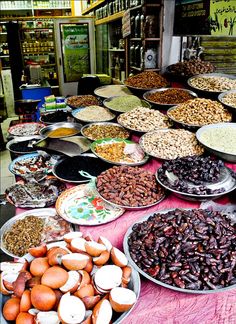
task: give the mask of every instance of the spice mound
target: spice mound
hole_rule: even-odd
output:
[[[149,106],[149,104],[135,96],[131,95],[127,96],[122,96],[111,98],[111,100],[107,101],[105,104],[107,108],[114,110],[118,112],[125,112],[130,111],[135,108],[139,106],[143,106],[145,107]]]
[[[123,141],[118,141],[120,142],[112,142],[108,143],[104,142],[105,143],[95,145],[95,151],[98,156],[106,160],[107,161],[109,161],[117,163],[137,163],[143,161],[145,154],[138,144],[130,142],[130,144]]]
[[[96,124],[98,125],[92,125],[87,128],[86,127],[83,131],[83,134],[87,137],[92,140],[97,140],[107,138],[121,138],[125,139],[129,137],[129,132],[123,128],[117,125],[118,126],[106,124],[100,124],[102,125]]]
[[[192,60],[186,61],[177,63],[169,66],[168,68],[171,73],[178,75],[189,77],[193,76],[197,74],[211,73],[215,71],[215,67],[212,63],[198,59],[194,59]]]
[[[128,88],[126,86],[122,85],[109,85],[105,86],[95,89],[95,94],[98,96],[105,98],[107,98],[115,96],[125,96],[130,95],[132,94]]]
[[[209,99],[195,98],[197,99],[190,100],[182,104],[180,104],[174,108],[168,111],[167,115],[175,121],[184,123],[188,125],[199,126],[221,122],[228,122],[232,120],[232,114],[225,109],[221,103]]]
[[[97,188],[100,195],[110,202],[121,206],[132,207],[139,207],[151,205],[156,203],[164,196],[164,192],[162,188],[157,184],[154,174],[138,167],[124,166],[114,166],[114,167],[103,172],[97,177]]]
[[[157,172],[159,180],[165,185],[173,189],[181,192],[185,192],[190,194],[205,195],[220,193],[225,191],[225,189],[221,187],[222,188],[213,189],[212,187],[208,187],[209,184],[215,183],[219,180],[221,175],[221,171],[224,167],[224,163],[220,160],[216,160],[210,157],[205,157],[193,156],[191,157],[180,158],[173,160],[164,162]]]
[[[195,155],[199,155],[203,154],[204,150],[202,146],[198,142],[194,134],[189,131],[181,129],[174,129],[172,130],[167,130],[163,131],[161,130],[144,134],[140,140],[140,145],[146,153],[158,158],[170,160],[179,157],[183,157]]]
[[[75,117],[76,118],[82,121],[89,122],[104,121],[108,121],[113,119],[116,116],[107,109],[103,107],[97,106],[91,106],[82,109],[74,115]]]
[[[125,84],[132,87],[146,89],[159,88],[168,86],[168,81],[163,77],[157,73],[152,71],[145,71],[133,76],[129,77],[126,81]]]
[[[198,209],[186,210],[177,209],[164,213],[156,213],[143,222],[135,224],[132,228],[132,232],[128,239],[129,252],[132,259],[140,269],[153,278],[169,285],[183,289],[198,290],[213,290],[230,286],[236,284],[235,244],[236,236],[236,224],[232,225],[229,219],[219,212]]]
[[[98,99],[95,96],[91,95],[83,95],[79,96],[72,96],[66,99],[68,105],[74,107],[82,107],[94,105],[98,105],[99,103]]]
[[[234,127],[226,127],[222,126],[222,127],[213,128],[204,130],[199,137],[199,139],[203,145],[205,145],[211,148],[212,149],[225,153],[236,155],[236,128]]]
[[[224,95],[222,99],[221,99],[223,103],[230,106],[234,108],[236,108],[236,92],[231,92],[233,93],[228,93]]]
[[[64,234],[70,232],[70,226],[67,222],[57,215],[41,217],[32,215],[28,215],[23,218],[18,220],[3,234],[2,241],[4,248],[10,253],[20,257],[26,254],[29,248],[37,246],[42,242],[47,242],[59,240],[63,238]]]
[[[190,100],[194,98],[194,96],[184,89],[176,89],[172,88],[161,91],[159,91],[152,93],[150,93],[147,97],[147,99],[153,102],[160,104],[173,104],[173,105],[185,102],[185,101]]]
[[[226,77],[218,76],[202,76],[204,77],[197,76],[190,80],[189,81],[190,85],[195,88],[201,90],[215,92],[219,92],[236,89],[236,79],[231,79]]]
[[[65,127],[63,127],[50,131],[47,135],[47,137],[52,138],[57,138],[61,137],[72,136],[76,134],[78,134],[79,130],[77,129]]]
[[[160,128],[168,128],[172,126],[172,122],[169,120],[167,116],[161,113],[157,110],[141,107],[137,107],[131,111],[126,113],[121,114],[118,118],[118,122],[123,126],[136,131],[145,132],[151,131]]]

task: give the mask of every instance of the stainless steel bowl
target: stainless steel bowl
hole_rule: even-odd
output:
[[[190,201],[204,201],[217,199],[231,192],[236,189],[236,179],[232,177],[231,173],[229,169],[225,167],[222,172],[221,180],[217,183],[213,184],[207,184],[208,187],[214,189],[220,188],[224,188],[225,190],[224,192],[212,194],[203,195],[191,194],[185,192],[181,192],[174,189],[169,186],[165,185],[160,179],[158,176],[158,172],[156,172],[156,178],[159,184],[179,198]],[[198,187],[199,186],[193,185],[190,186],[194,187]]]
[[[132,229],[135,224],[141,223],[145,221],[151,216],[155,213],[152,213],[147,215],[140,219],[129,227],[124,237],[123,244],[123,248],[126,255],[130,263],[134,268],[136,270],[143,276],[156,284],[169,289],[180,292],[194,294],[208,294],[222,292],[234,289],[236,288],[236,284],[224,288],[214,289],[216,290],[211,289],[207,290],[198,290],[186,289],[177,287],[167,284],[152,277],[141,269],[137,265],[133,260],[131,257],[129,250],[128,240],[131,233],[132,233]],[[175,210],[173,209],[167,209],[162,211],[158,210],[157,212],[163,214],[165,214],[170,211]],[[190,209],[186,209],[182,208],[183,210],[188,210]]]
[[[221,150],[211,147],[201,139],[201,135],[205,132],[210,129],[225,128],[230,128],[232,127],[236,129],[236,123],[216,123],[218,124],[213,124],[204,126],[199,129],[196,133],[197,140],[211,153],[227,161],[236,163],[236,154],[232,154],[224,152]]]
[[[221,103],[233,112],[236,112],[236,103],[235,106],[230,105],[224,102],[224,98],[229,94],[232,93],[236,95],[236,88],[235,90],[231,90],[224,92],[220,94],[219,93],[218,99]]]
[[[73,136],[79,133],[82,127],[82,125],[77,123],[67,122],[59,122],[61,123],[56,123],[45,127],[40,130],[40,135],[44,137],[47,137],[51,131],[53,131],[57,129],[63,128],[67,128],[74,129],[76,132],[72,135],[64,136],[66,135],[59,136],[56,138],[67,137]]]
[[[109,119],[101,120],[97,121],[99,120],[90,120],[82,119],[77,116],[77,113],[84,109],[85,108],[86,108],[85,106],[84,108],[80,108],[76,109],[72,112],[72,116],[77,120],[83,123],[88,123],[103,122],[107,122],[115,119],[116,115],[110,112],[111,116]],[[107,110],[110,111],[107,108],[101,107],[99,107],[105,109],[103,110]]]
[[[93,139],[93,138],[86,135],[85,136],[84,130],[88,129],[89,128],[94,125],[96,126],[96,125],[98,126],[103,125],[119,127],[120,129],[124,130],[129,133],[129,134],[125,139],[129,138],[130,134],[127,130],[119,124],[111,122],[99,122],[95,123],[92,123],[85,125],[81,128],[81,134],[88,139],[92,141],[94,141],[97,139]]]
[[[32,147],[32,150],[27,152],[19,151],[11,149],[11,145],[13,144],[22,142],[27,141],[31,141],[35,140],[35,142],[40,141],[38,140],[42,139],[42,136],[36,135],[31,135],[33,136],[17,137],[13,138],[13,139],[8,142],[7,141],[6,148],[11,152],[17,154],[24,154],[37,152],[38,149]]]
[[[120,98],[120,97],[124,98],[124,102],[126,97],[127,96],[113,96],[108,98],[103,101],[103,105],[110,110],[117,113],[124,113],[129,111],[133,109],[133,108],[129,110],[121,110],[113,108],[109,106],[110,105],[108,104],[116,98]],[[151,108],[151,104],[148,102],[144,100],[137,98],[139,97],[133,96],[140,100],[140,104],[136,106],[143,106],[141,107]]]
[[[211,95],[214,97],[219,95],[220,93],[228,91],[227,89],[223,91],[216,91],[204,90],[196,87],[192,85],[191,81],[200,77],[225,77],[234,80],[236,79],[236,76],[228,74],[220,73],[208,73],[204,74],[199,74],[189,78],[187,81],[187,83],[193,90],[202,94]]]
[[[164,109],[169,108],[173,106],[177,105],[177,103],[173,104],[165,104],[159,103],[155,101],[148,99],[149,95],[159,92],[163,92],[170,89],[176,89],[185,92],[189,93],[193,97],[192,99],[196,98],[198,97],[196,93],[190,90],[182,88],[158,88],[160,89],[155,89],[148,91],[143,94],[143,98],[151,104],[161,109]]]

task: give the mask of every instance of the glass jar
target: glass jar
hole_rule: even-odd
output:
[[[139,38],[140,36],[140,13],[138,12],[135,18],[135,24],[134,22],[135,28],[135,38]]]
[[[138,43],[135,47],[135,65],[136,67],[140,67],[140,46]]]

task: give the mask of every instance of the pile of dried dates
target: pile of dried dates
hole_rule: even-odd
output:
[[[156,213],[143,222],[134,225],[128,240],[130,255],[134,262],[145,272],[152,277],[166,284],[184,289],[199,290],[209,290],[223,288],[236,284],[236,224],[232,225],[230,221],[219,212],[198,209],[186,210],[176,209],[165,213]]]

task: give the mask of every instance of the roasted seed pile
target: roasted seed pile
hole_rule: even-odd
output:
[[[168,128],[172,126],[172,123],[167,116],[163,114],[157,110],[141,107],[138,107],[132,110],[132,111],[121,114],[118,118],[118,122],[123,126],[137,131],[146,132],[154,130],[160,128]]]
[[[233,93],[229,93],[225,95],[224,96],[222,99],[223,103],[224,103],[233,107],[236,108],[236,92],[231,92]]]
[[[129,132],[119,126],[111,125],[92,125],[83,130],[84,135],[88,137],[89,139],[96,140],[107,138],[120,138],[125,139],[129,137]]]
[[[27,216],[20,220],[16,221],[12,227],[3,235],[3,244],[6,249],[11,253],[20,257],[26,254],[30,247],[38,246],[41,241],[43,228],[44,226],[45,220],[42,218],[34,216]]]
[[[173,189],[181,192],[185,192],[190,194],[205,195],[216,193],[219,193],[225,191],[224,188],[216,189],[211,189],[204,184],[209,183],[214,183],[218,181],[220,177],[221,171],[224,166],[223,161],[219,160],[212,159],[211,157],[205,157],[193,156],[191,157],[180,158],[173,160],[164,162],[157,172],[158,173],[158,177],[163,184]],[[178,178],[173,182],[169,180],[167,172],[172,173]]]
[[[232,114],[225,109],[221,103],[209,99],[195,98],[197,99],[190,100],[184,103],[180,104],[170,111],[168,111],[168,116],[179,122],[183,122],[183,123],[191,125],[202,126],[208,124],[223,122],[229,122],[232,118]]]
[[[158,73],[151,71],[145,71],[133,76],[129,77],[126,81],[126,84],[133,87],[146,89],[157,88],[165,87],[168,85],[168,81],[160,75]]]
[[[131,257],[137,266],[152,277],[169,285],[185,289],[198,290],[205,290],[221,288],[236,284],[236,225],[231,225],[229,220],[219,212],[198,209],[188,210],[184,210],[176,209],[164,214],[156,213],[147,220],[133,226],[128,242]]]
[[[192,60],[181,62],[179,62],[170,66],[169,68],[170,72],[171,72],[178,75],[189,77],[193,76],[197,74],[210,73],[215,71],[215,68],[213,64],[209,62],[200,60],[198,59],[194,59]]]
[[[194,134],[189,131],[181,129],[172,129],[174,130],[161,131],[161,130],[153,132],[148,133],[142,136],[140,143],[141,146],[146,153],[161,159],[175,159],[178,157],[182,157],[196,155],[201,155],[204,151],[201,145],[199,145],[197,140]]]
[[[115,166],[103,172],[97,177],[97,187],[100,194],[106,199],[113,203],[123,206],[127,206],[138,207],[145,206],[153,204],[162,198],[164,193],[161,187],[157,183],[154,174],[138,167],[122,166]]]
[[[147,99],[152,101],[156,103],[163,104],[177,104],[182,103],[188,100],[193,99],[193,96],[188,92],[183,89],[170,89],[172,88],[169,89],[155,92],[148,95]]]
[[[98,105],[99,103],[98,99],[95,96],[91,95],[82,95],[80,96],[72,96],[67,99],[67,104],[72,106],[75,107],[84,107],[94,105]]]
[[[189,81],[191,86],[200,90],[216,92],[220,92],[230,90],[236,89],[236,80],[225,77],[217,76],[202,77],[198,76]]]

